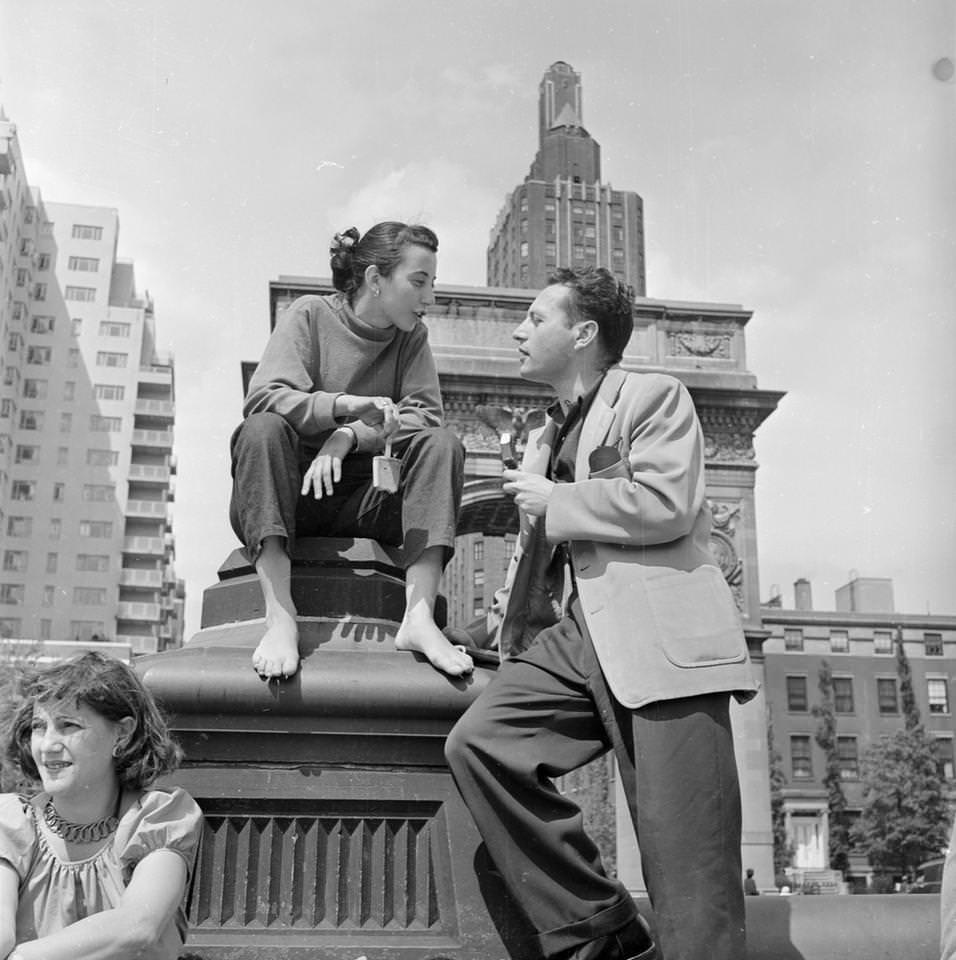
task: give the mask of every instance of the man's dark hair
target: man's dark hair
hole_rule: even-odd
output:
[[[559,284],[568,288],[570,293],[569,302],[574,320],[593,320],[598,326],[599,343],[603,349],[606,365],[611,366],[619,362],[633,331],[633,295],[631,287],[616,279],[610,271],[601,267],[586,266],[581,268],[557,268],[549,278],[549,284]]]

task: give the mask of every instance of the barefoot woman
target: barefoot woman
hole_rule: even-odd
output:
[[[422,652],[437,669],[456,677],[472,670],[471,657],[448,641],[436,625],[432,614],[441,571],[452,555],[463,473],[463,450],[456,436],[443,425],[438,377],[422,318],[434,298],[437,238],[427,227],[384,221],[360,236],[354,227],[334,238],[330,264],[337,295],[299,297],[279,318],[250,384],[244,406],[245,420],[233,435],[231,521],[257,571],[265,601],[265,633],[253,655],[253,666],[262,678],[291,677],[299,665],[298,631],[290,587],[290,547],[297,536],[366,537],[402,547],[406,578],[406,611],[395,640],[397,648]],[[399,493],[386,494],[371,487],[372,456],[382,453],[387,436],[402,463]]]

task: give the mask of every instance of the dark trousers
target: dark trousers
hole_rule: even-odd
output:
[[[741,883],[741,822],[739,789],[726,693],[661,702],[632,711],[620,706],[609,693],[590,641],[570,617],[542,631],[528,649],[504,662],[492,682],[453,728],[445,746],[449,765],[496,868],[536,935],[516,957],[548,957],[617,931],[634,917],[635,907],[623,886],[605,875],[597,849],[585,833],[579,808],[555,789],[552,780],[614,749],[641,851],[644,876],[657,921],[658,942],[665,960],[738,960],[745,956],[744,905]]]
[[[275,536],[286,538],[290,552],[297,536],[364,537],[402,548],[402,562],[405,567],[416,561],[427,547],[443,546],[446,561],[452,556],[463,481],[464,450],[456,435],[447,428],[425,428],[394,448],[394,455],[402,458],[399,491],[392,495],[371,488],[372,456],[355,453],[343,459],[342,478],[331,494],[316,500],[311,489],[307,495],[301,495],[302,478],[317,451],[300,442],[300,438],[283,417],[273,413],[255,413],[244,420],[231,439],[233,489],[230,507],[231,525],[254,563],[264,537]]]

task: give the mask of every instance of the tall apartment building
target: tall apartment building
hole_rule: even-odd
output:
[[[174,373],[172,359],[156,353],[153,302],[136,294],[133,264],[116,258],[119,224],[115,209],[67,204],[46,204],[25,185],[15,131],[0,127],[0,156],[9,158],[0,189],[11,197],[0,217],[4,268],[4,350],[0,418],[0,635],[38,641],[101,639],[128,643],[134,653],[154,652],[182,642],[184,589],[175,576],[171,510],[175,464],[173,455]]]
[[[902,701],[896,662],[897,644],[902,643],[910,665],[913,690],[925,730],[935,741],[938,768],[952,800],[956,800],[956,755],[954,751],[953,698],[956,675],[956,616],[905,614],[895,612],[891,580],[856,577],[836,591],[834,610],[814,610],[810,583],[803,578],[794,584],[794,608],[784,610],[778,597],[763,609],[763,623],[770,635],[763,645],[766,698],[773,726],[775,747],[783,761],[783,805],[795,870],[817,870],[829,867],[827,793],[823,780],[826,757],[814,738],[818,723],[811,710],[822,700],[818,685],[821,663],[827,660],[833,677],[837,743],[842,783],[851,818],[858,816],[863,806],[862,761],[868,747],[878,739],[903,728]],[[865,858],[851,851],[848,881],[862,887],[873,873]]]
[[[487,283],[491,287],[542,288],[555,266],[599,265],[605,267],[632,286],[636,295],[646,295],[643,212],[643,201],[636,192],[616,190],[601,181],[601,148],[583,126],[581,76],[565,62],[557,61],[548,68],[539,86],[539,149],[525,181],[511,192],[498,216],[487,251]]]

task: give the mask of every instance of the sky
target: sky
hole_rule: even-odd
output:
[[[236,543],[228,523],[228,437],[241,417],[241,361],[258,359],[269,332],[268,282],[285,275],[328,276],[328,242],[334,232],[387,219],[427,222],[440,235],[439,282],[482,286],[488,236],[506,194],[523,180],[537,149],[537,85],[550,63],[563,59],[582,75],[584,125],[602,146],[603,180],[644,197],[648,296],[739,304],[754,313],[746,329],[747,363],[761,388],[787,393],[756,434],[756,515],[762,599],[777,586],[791,607],[795,578],[811,580],[816,609],[835,609],[834,591],[854,576],[892,578],[899,612],[956,614],[956,80],[939,60],[956,60],[956,0],[498,0],[347,0],[229,0],[30,0],[0,0],[0,104],[17,127],[29,179],[47,201],[115,206],[120,218],[119,255],[135,262],[138,288],[154,297],[159,348],[176,355],[176,566],[187,587],[186,637],[198,630],[201,594]]]

